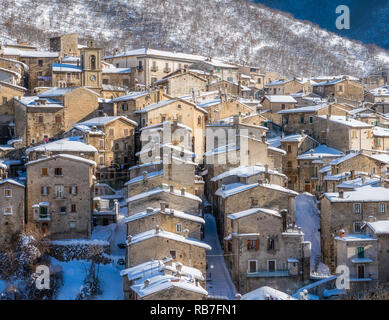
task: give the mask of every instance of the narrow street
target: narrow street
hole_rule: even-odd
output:
[[[221,247],[219,242],[215,219],[211,214],[205,213],[204,217],[205,221],[205,234],[204,241],[212,247],[213,250],[207,251],[207,262],[208,266],[207,273],[207,285],[206,289],[208,292],[209,296],[227,299],[234,300],[236,292],[228,271],[225,264],[224,255],[223,257],[224,252]]]

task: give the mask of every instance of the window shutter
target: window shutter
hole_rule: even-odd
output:
[[[255,248],[257,252],[259,249],[259,239],[256,239],[255,242]]]
[[[70,185],[69,190],[69,194],[72,194],[72,187]]]
[[[247,248],[249,251],[250,247],[250,240],[247,240]]]
[[[75,193],[78,194],[78,186],[76,186],[75,189]]]

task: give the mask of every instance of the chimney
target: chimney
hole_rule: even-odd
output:
[[[144,182],[147,181],[147,176],[148,172],[147,171],[143,171],[143,178]]]
[[[174,193],[172,192],[174,192],[174,187],[175,186],[171,185],[169,187],[170,192]]]
[[[264,133],[261,137],[262,142],[265,143],[266,143],[266,136]]]
[[[160,233],[160,227],[158,224],[155,229],[155,233],[158,234]]]
[[[165,212],[166,204],[163,202],[160,203],[160,209],[161,207],[160,211],[162,212]]]
[[[346,237],[345,236],[345,232],[344,229],[341,229],[339,232],[339,236],[342,238]]]
[[[221,184],[223,185],[221,187],[223,191],[227,189],[226,188],[225,184]]]
[[[304,137],[305,135],[305,131],[303,130],[301,130],[301,136]]]
[[[313,156],[314,154],[314,150],[312,148],[310,151],[310,155]]]
[[[155,210],[151,207],[147,207],[146,210],[147,213],[151,213]]]
[[[258,182],[259,185],[261,185],[265,182],[261,179],[259,179]]]
[[[184,196],[185,194],[185,188],[183,188],[185,187],[181,188],[181,195]]]
[[[364,176],[362,176],[362,184],[363,186],[366,182],[366,177]]]
[[[194,190],[194,194],[197,196],[199,196],[199,192],[198,188],[195,188]]]
[[[351,179],[352,180],[356,179],[355,178],[355,171],[353,168],[351,171],[350,169]]]
[[[182,263],[178,262],[176,264],[176,269],[180,274],[182,271],[182,265],[183,267]]]
[[[373,216],[369,216],[368,219],[369,222],[375,222],[376,220],[377,219]]]
[[[343,190],[339,190],[339,198],[343,199],[344,197],[344,191]]]
[[[144,282],[144,287],[146,287],[150,284],[150,280],[148,279],[147,278]]]
[[[327,120],[329,120],[331,115],[329,114],[326,115]]]
[[[183,231],[185,239],[188,239],[189,234],[189,230],[188,229],[184,229]]]
[[[160,102],[162,99],[162,91],[163,90],[159,89],[157,91],[157,102]]]
[[[235,296],[236,300],[241,300],[242,296],[240,293],[237,293]]]
[[[97,131],[97,127],[96,126],[92,126],[92,131],[95,132]]]
[[[269,166],[270,165],[266,164],[264,165],[265,171],[265,173],[268,173]]]
[[[284,209],[280,211],[280,213],[282,217],[282,230],[284,233],[287,229],[287,217],[288,211],[285,209]]]

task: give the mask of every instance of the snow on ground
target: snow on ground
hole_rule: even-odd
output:
[[[53,258],[51,260],[53,266],[56,265],[60,266],[63,272],[63,276],[64,284],[59,290],[57,298],[59,300],[74,300],[79,292],[90,266],[90,261],[82,260],[75,260],[67,262],[62,262]],[[99,278],[101,282],[102,294],[96,297],[96,300],[123,300],[122,278],[119,273],[121,269],[118,265],[112,264],[104,265],[100,264]]]
[[[308,193],[302,193],[296,197],[296,222],[297,226],[301,227],[304,234],[304,239],[311,242],[311,270],[315,270],[318,260],[321,255],[320,238],[320,234],[319,230],[320,226],[320,212],[317,208],[316,203],[316,197]]]
[[[214,296],[227,298],[233,300],[235,299],[236,292],[225,263],[224,257],[224,253],[219,242],[215,219],[211,214],[206,213],[204,216],[205,220],[205,235],[203,240],[213,248],[207,251],[207,262],[208,266],[207,273],[207,289],[209,296]]]

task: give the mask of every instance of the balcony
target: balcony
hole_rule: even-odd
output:
[[[286,277],[290,276],[289,270],[279,269],[278,270],[272,271],[265,270],[254,272],[248,272],[247,275],[248,278],[252,278],[271,277]]]
[[[152,72],[157,72],[159,70],[158,67],[159,66],[152,66],[151,69]]]
[[[168,73],[172,72],[171,71],[171,68],[166,68],[166,66],[163,70],[163,72]]]

